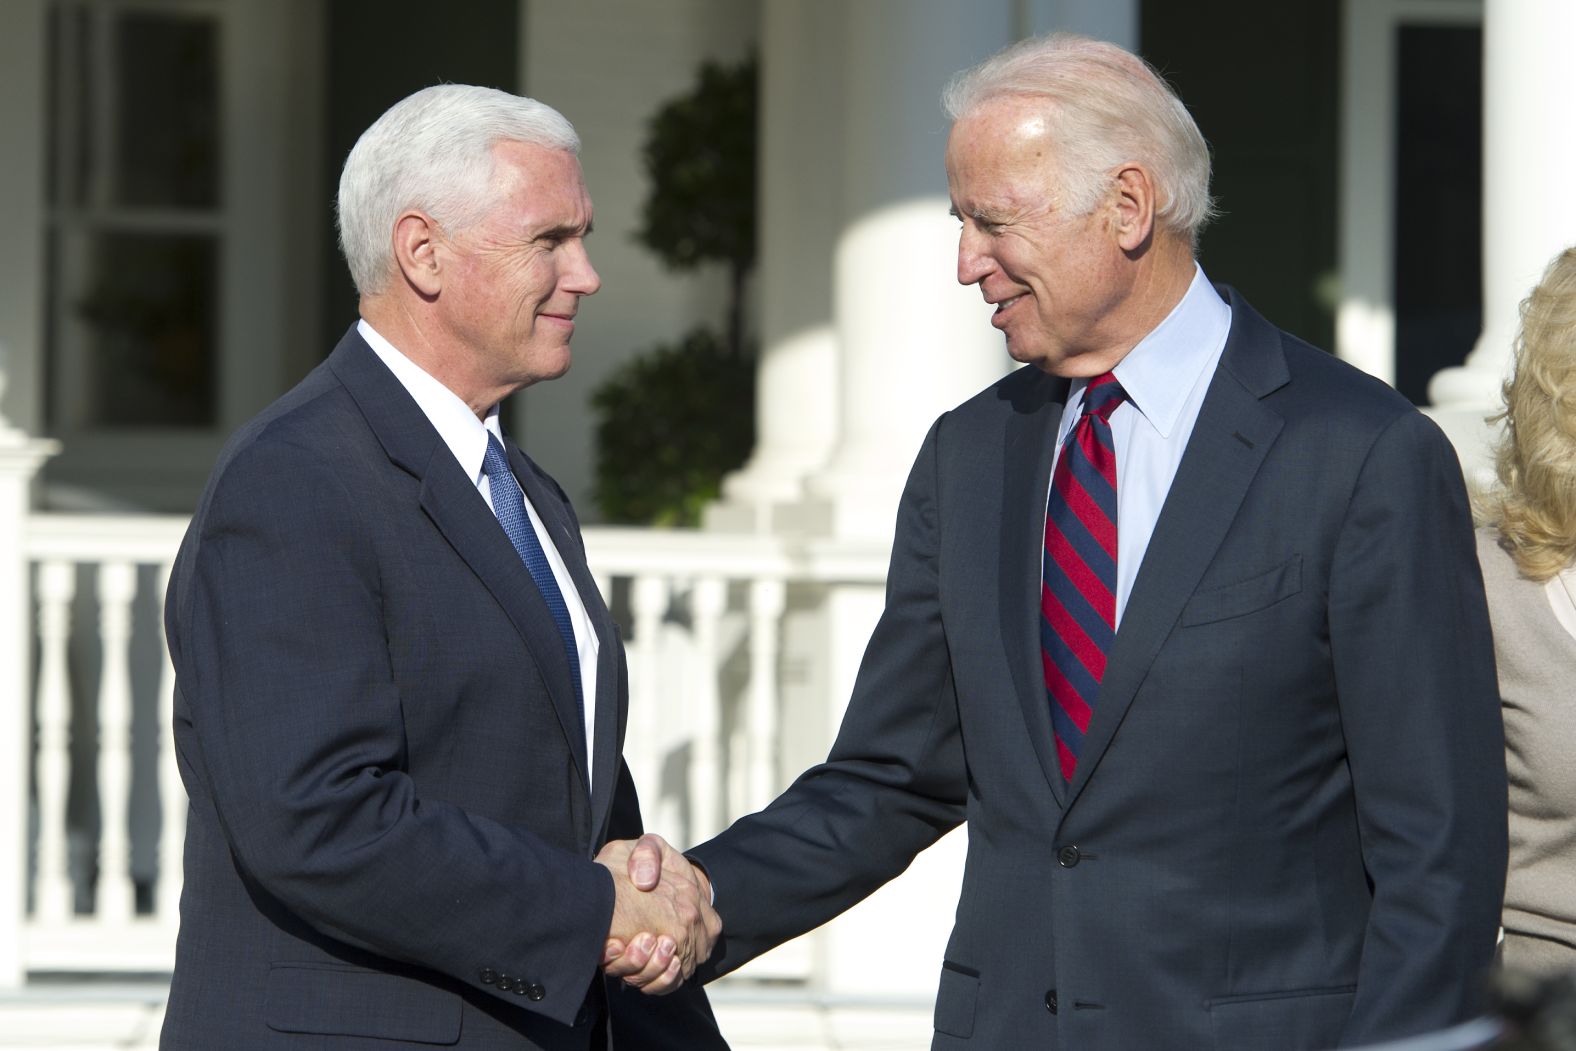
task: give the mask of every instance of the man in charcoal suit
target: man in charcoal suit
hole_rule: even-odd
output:
[[[183,543],[170,584],[166,620],[177,680],[175,734],[181,773],[191,798],[177,959],[161,1047],[188,1049],[571,1049],[640,1048],[724,1048],[702,993],[692,988],[658,1000],[631,991],[671,992],[709,951],[717,923],[695,880],[671,860],[654,891],[634,893],[622,854],[598,853],[608,839],[640,834],[638,803],[620,754],[626,719],[626,671],[620,642],[585,563],[577,522],[563,491],[502,432],[497,405],[508,393],[566,372],[578,303],[600,287],[583,243],[593,221],[571,126],[547,105],[488,89],[445,84],[398,102],[361,137],[343,168],[338,205],[342,245],[359,290],[361,317],[319,369],[235,435],[222,453]],[[644,968],[612,984],[600,972],[609,933],[631,939]]]
[[[1021,369],[938,419],[922,445],[900,504],[885,602],[832,753],[767,808],[691,851],[710,876],[724,933],[702,976],[724,973],[858,902],[954,825],[968,822],[967,864],[935,1003],[933,1048],[1277,1051],[1352,1046],[1445,1027],[1473,1016],[1493,952],[1506,854],[1504,746],[1488,625],[1459,464],[1439,429],[1388,387],[1271,325],[1233,290],[1209,284],[1194,258],[1195,235],[1210,212],[1208,150],[1190,114],[1149,66],[1120,47],[1056,35],[1018,44],[953,80],[946,165],[959,232],[958,280],[978,285]]]

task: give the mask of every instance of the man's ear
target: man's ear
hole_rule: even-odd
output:
[[[439,249],[443,239],[438,223],[425,213],[415,209],[405,211],[397,218],[393,228],[392,247],[396,263],[408,284],[424,297],[431,298],[437,296],[442,286],[444,258]]]
[[[1156,203],[1156,195],[1154,183],[1147,169],[1137,164],[1126,164],[1117,171],[1114,182],[1114,201],[1115,211],[1114,230],[1119,246],[1127,253],[1139,251],[1149,240],[1153,231]]]

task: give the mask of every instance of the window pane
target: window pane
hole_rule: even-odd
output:
[[[115,151],[118,173],[116,204],[134,206],[213,207],[219,200],[219,126],[218,31],[213,20],[189,15],[126,11],[116,19],[115,48],[118,84],[115,94]]]
[[[92,399],[85,423],[91,427],[207,427],[216,423],[215,364],[218,255],[215,240],[207,236],[101,234],[90,237],[81,295],[67,305],[71,330],[79,334],[86,383],[73,384]]]

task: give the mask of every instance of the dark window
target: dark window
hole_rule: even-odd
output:
[[[1397,83],[1394,283],[1396,388],[1416,404],[1427,404],[1427,382],[1440,369],[1464,362],[1482,328],[1482,33],[1479,27],[1403,25],[1397,33]]]

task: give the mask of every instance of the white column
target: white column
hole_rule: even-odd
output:
[[[825,28],[836,23],[843,4],[837,0],[764,0],[762,6],[758,184],[761,308],[761,344],[758,361],[756,407],[757,445],[749,463],[724,481],[724,500],[707,513],[712,528],[771,530],[772,506],[801,497],[804,475],[825,462],[836,436],[838,383],[829,260],[842,217],[840,169],[843,97],[843,36]]]
[[[889,537],[903,479],[929,424],[941,412],[1003,375],[1008,363],[1001,336],[991,326],[979,292],[956,284],[957,222],[951,218],[943,157],[948,125],[938,100],[947,78],[1011,42],[1020,18],[1011,0],[985,0],[965,7],[941,0],[868,0],[845,7],[840,27],[846,43],[842,202],[846,220],[833,260],[835,321],[840,355],[839,443],[829,465],[810,482],[811,493],[826,502],[830,532],[842,537]]]
[[[1498,404],[1500,384],[1508,373],[1520,302],[1530,291],[1553,256],[1576,240],[1576,197],[1562,190],[1576,166],[1576,123],[1568,109],[1568,71],[1571,45],[1576,44],[1576,7],[1567,0],[1486,0],[1484,11],[1484,189],[1483,212],[1484,329],[1465,365],[1443,370],[1431,380],[1429,392],[1436,407],[1484,408]]]
[[[34,738],[28,676],[32,662],[31,588],[26,544],[27,518],[31,507],[30,484],[43,462],[59,448],[54,442],[33,440],[10,424],[0,411],[0,987],[18,987],[26,977],[21,943],[25,921],[28,853],[29,758]],[[11,347],[0,342],[0,363],[10,358]],[[0,404],[4,404],[5,373],[0,369]]]
[[[1500,404],[1500,387],[1510,370],[1512,347],[1519,320],[1519,307],[1553,256],[1576,240],[1576,197],[1565,190],[1576,164],[1576,122],[1569,110],[1569,51],[1576,38],[1576,5],[1567,0],[1486,0],[1484,8],[1484,67],[1483,332],[1464,365],[1441,370],[1430,382],[1431,413],[1454,441],[1469,479],[1484,483],[1492,476],[1488,450],[1495,433],[1483,424],[1482,416]]]

